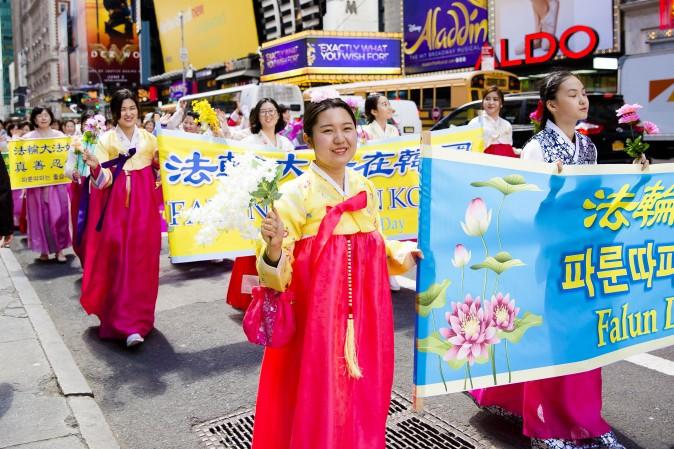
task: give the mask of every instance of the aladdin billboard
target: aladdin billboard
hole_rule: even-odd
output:
[[[530,0],[490,0],[490,35],[501,68],[505,68],[547,62],[556,58],[564,58],[579,59],[597,54],[618,52],[620,48],[619,10],[616,0],[545,0],[534,2]]]
[[[310,31],[264,43],[261,50],[261,81],[265,82],[307,74],[385,74],[396,75],[401,73],[401,52],[399,35],[392,33],[359,33]]]
[[[121,85],[138,84],[140,74],[140,57],[137,33],[129,0],[121,0],[113,2],[102,0],[86,0],[86,16],[89,72],[88,77],[90,82],[96,84],[100,82],[106,83],[117,83]]]
[[[488,39],[488,21],[487,0],[403,0],[404,51],[405,73],[411,74],[463,68],[474,66],[478,61],[483,43]]]

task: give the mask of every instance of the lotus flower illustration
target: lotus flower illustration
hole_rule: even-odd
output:
[[[479,297],[475,299],[468,293],[463,303],[452,303],[452,312],[447,312],[445,317],[451,328],[440,328],[439,332],[452,346],[444,355],[444,360],[467,360],[471,366],[477,358],[486,358],[488,354],[488,346],[499,342],[500,340],[496,335],[497,329],[494,325],[489,304],[482,305]]]
[[[480,197],[472,199],[465,213],[465,222],[461,222],[462,228],[467,235],[477,237],[482,237],[488,229],[492,218],[492,211],[487,209],[486,203]]]

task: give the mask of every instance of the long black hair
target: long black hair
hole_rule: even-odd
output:
[[[575,75],[568,71],[560,70],[549,73],[543,80],[539,90],[540,96],[543,106],[543,115],[540,124],[540,129],[545,129],[548,119],[554,123],[554,117],[548,108],[547,103],[549,101],[555,100],[560,87],[563,82],[570,77],[575,77]]]
[[[251,133],[256,134],[260,132],[262,128],[262,125],[259,117],[260,111],[264,103],[269,103],[273,105],[276,111],[277,117],[277,121],[275,127],[274,133],[277,134],[285,128],[286,124],[283,119],[281,110],[279,105],[276,101],[271,98],[261,98],[255,106],[251,112],[249,118]]]
[[[379,99],[384,96],[380,94],[371,94],[367,96],[365,103],[364,110],[368,123],[375,121],[375,117],[371,112],[378,109],[378,105]]]
[[[318,120],[318,116],[323,112],[329,109],[336,108],[340,108],[345,109],[356,127],[356,119],[353,111],[349,105],[340,98],[329,98],[316,103],[310,102],[305,109],[305,113],[304,117],[303,126],[304,133],[311,138],[313,135],[313,128]]]

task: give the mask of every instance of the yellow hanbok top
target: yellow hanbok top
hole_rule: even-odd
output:
[[[260,238],[257,247],[257,267],[261,285],[283,292],[290,283],[292,272],[294,244],[301,239],[315,236],[328,206],[333,207],[362,191],[367,193],[367,208],[352,212],[344,212],[333,233],[337,235],[347,235],[363,232],[378,231],[383,237],[379,212],[379,202],[374,185],[362,175],[350,169],[346,168],[344,190],[313,162],[307,171],[297,178],[282,185],[280,189],[282,196],[275,204],[275,208],[286,228],[286,235],[282,244],[282,256],[276,268],[267,264],[262,256],[266,248],[266,243]],[[386,241],[387,262],[390,274],[403,274],[415,264],[410,252],[417,250],[414,242]]]
[[[146,131],[146,130],[136,127],[130,140],[126,137],[119,127],[103,133],[99,138],[95,151],[95,155],[100,164],[116,158],[122,153],[127,154],[130,148],[136,148],[136,153],[129,159],[125,163],[123,169],[126,172],[143,169],[151,164],[156,157],[158,149],[156,137]],[[94,182],[97,188],[102,188],[109,187],[112,181],[112,170],[108,168],[101,168]]]

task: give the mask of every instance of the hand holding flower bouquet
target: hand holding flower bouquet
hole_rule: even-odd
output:
[[[182,215],[189,220],[202,225],[196,236],[196,241],[203,245],[210,244],[223,232],[235,230],[241,233],[244,238],[253,239],[257,238],[258,232],[249,214],[249,208],[254,205],[271,209],[274,201],[280,199],[279,184],[282,173],[281,167],[274,160],[264,159],[252,153],[244,153],[236,156],[225,165],[226,176],[218,177],[219,183],[216,195],[200,208],[185,210]]]
[[[214,133],[218,133],[220,130],[220,123],[216,112],[207,100],[194,100],[192,103],[192,108],[198,115],[198,119],[194,119],[196,123],[211,128]]]
[[[638,104],[626,104],[615,111],[618,118],[618,123],[629,125],[632,133],[632,138],[626,139],[626,144],[625,151],[630,157],[637,158],[641,158],[644,153],[648,150],[649,144],[643,141],[643,134],[655,134],[659,133],[659,129],[654,123],[647,121],[641,121],[638,111],[642,106]],[[637,135],[635,138],[635,130]]]
[[[74,151],[77,156],[76,167],[77,172],[82,176],[88,176],[89,172],[89,168],[83,158],[83,153],[93,153],[99,137],[105,130],[105,124],[106,120],[104,116],[100,114],[96,114],[86,120],[83,126],[84,132],[80,138],[73,138],[71,142]]]

